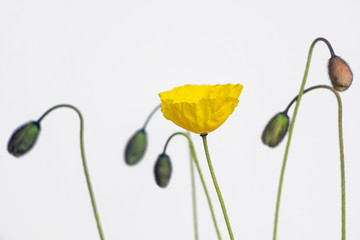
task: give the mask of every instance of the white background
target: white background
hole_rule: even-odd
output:
[[[173,161],[174,172],[168,188],[162,190],[156,186],[152,172],[154,163],[168,136],[181,129],[165,119],[160,112],[156,113],[147,128],[149,143],[145,158],[135,168],[124,164],[124,148],[129,137],[142,126],[147,116],[159,102],[158,93],[186,84],[213,84],[240,83],[244,85],[239,104],[225,124],[208,136],[210,152],[236,239],[258,240],[271,239],[278,182],[286,142],[274,150],[264,146],[260,140],[261,133],[268,120],[276,113],[283,110],[299,90],[310,44],[317,37],[325,37],[331,42],[336,54],[344,58],[351,66],[354,74],[354,82],[349,90],[341,94],[344,106],[344,132],[347,198],[347,239],[360,239],[360,131],[359,84],[360,62],[359,1],[310,0],[298,1],[172,1],[50,0],[0,0],[0,240],[52,240],[99,239],[82,168],[79,145],[79,119],[71,109],[59,109],[43,120],[41,134],[34,149],[22,158],[15,158],[6,152],[7,141],[15,128],[30,120],[35,120],[50,107],[62,103],[71,103],[82,111],[85,121],[85,149],[99,211],[106,239],[147,240],[176,240],[193,239],[193,232],[188,150],[185,138],[177,137],[169,144],[168,153]],[[297,118],[285,176],[277,239],[296,240],[341,239],[340,180],[336,98],[330,91],[321,89],[303,96]],[[328,84],[327,63],[330,55],[325,44],[320,42],[315,47],[307,85]],[[197,186],[200,240],[217,239],[202,188],[197,178]],[[229,238],[208,171],[200,137],[193,135],[197,153],[209,188],[223,239]]]

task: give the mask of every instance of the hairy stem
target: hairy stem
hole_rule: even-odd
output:
[[[305,71],[300,89],[298,96],[292,119],[290,124],[289,133],[287,144],[285,150],[282,167],[280,177],[277,198],[275,214],[274,227],[273,236],[273,240],[276,240],[278,222],[279,212],[280,203],[282,187],[285,171],[287,160],[290,145],[294,126],[296,118],[302,95],[304,91],[305,85],[307,78],[310,66],[311,59],[313,51],[315,45],[318,41],[322,41],[326,43],[332,56],[335,55],[335,54],[329,42],[324,38],[316,38],[312,43],[309,50],[306,66]]]
[[[330,90],[335,96],[337,100],[338,104],[338,120],[339,142],[340,160],[341,182],[341,209],[342,221],[341,219],[342,225],[341,224],[342,231],[341,229],[342,235],[342,240],[345,240],[346,224],[346,219],[345,198],[345,171],[344,150],[343,138],[342,117],[342,102],[339,93],[331,87],[330,87],[326,85],[317,85],[319,86],[314,86],[304,90],[304,94],[313,90],[322,88]],[[297,96],[291,101],[286,110],[287,111],[296,100]]]

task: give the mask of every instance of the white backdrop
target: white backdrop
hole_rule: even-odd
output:
[[[85,149],[99,211],[106,239],[149,240],[176,240],[193,239],[188,150],[186,140],[179,136],[170,143],[168,151],[173,163],[174,171],[169,187],[163,190],[156,186],[152,173],[155,160],[162,150],[167,137],[180,129],[157,113],[148,125],[149,144],[145,159],[134,167],[128,167],[124,162],[124,148],[129,137],[142,126],[147,116],[159,102],[158,93],[185,84],[213,84],[240,83],[244,85],[239,105],[224,125],[208,136],[210,152],[236,239],[271,239],[277,190],[285,143],[273,150],[265,146],[260,141],[261,132],[268,120],[276,113],[283,110],[299,90],[310,44],[317,37],[325,37],[331,42],[336,53],[349,63],[354,73],[354,82],[349,90],[341,94],[343,101],[347,199],[347,239],[360,239],[360,153],[359,142],[360,130],[359,85],[360,61],[359,2],[354,0],[284,1],[173,1],[53,0],[0,0],[0,109],[2,113],[0,128],[0,240],[58,240],[99,239],[82,168],[79,145],[79,121],[76,114],[69,109],[60,109],[49,115],[42,123],[42,131],[36,146],[30,153],[17,160],[6,152],[7,141],[15,128],[30,120],[35,120],[50,107],[62,103],[72,104],[82,111],[85,121]],[[285,176],[277,239],[307,240],[324,239],[341,239],[340,180],[336,99],[328,90],[318,90],[304,96],[298,113]],[[325,43],[318,43],[315,48],[307,85],[329,84],[326,65],[330,55]],[[197,184],[200,240],[217,239],[202,188],[197,178]],[[200,137],[192,136],[208,185],[223,239],[229,238],[208,171]]]

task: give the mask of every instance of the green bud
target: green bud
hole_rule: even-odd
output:
[[[125,162],[129,165],[134,165],[139,162],[142,158],[145,152],[147,145],[147,136],[145,130],[146,129],[140,129],[133,135],[127,144],[125,151]]]
[[[328,65],[328,70],[330,79],[334,89],[338,91],[343,91],[349,88],[351,84],[353,79],[353,75],[351,70],[348,64],[341,58],[337,56],[334,56],[330,58]]]
[[[268,123],[265,128],[262,135],[262,142],[270,147],[276,147],[283,139],[287,132],[289,124],[289,118],[286,112],[282,112],[277,114],[276,114]]]
[[[19,157],[23,155],[29,151],[34,145],[36,141],[40,131],[40,125],[38,122],[32,121],[21,126],[13,133],[8,143],[8,152],[13,155],[17,157]]]
[[[155,164],[154,171],[155,179],[158,186],[164,188],[168,185],[171,175],[172,171],[172,167],[170,159],[168,155],[166,154],[160,154]]]

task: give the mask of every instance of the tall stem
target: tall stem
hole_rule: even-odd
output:
[[[98,213],[94,194],[93,192],[87,165],[85,156],[83,138],[83,130],[84,126],[83,119],[81,112],[75,107],[71,105],[65,104],[60,104],[62,105],[58,105],[51,108],[47,111],[40,117],[38,121],[39,123],[51,112],[56,109],[63,107],[70,108],[74,110],[78,115],[80,119],[80,143],[82,162],[85,175],[88,189],[90,196],[92,206],[98,230],[100,237],[101,240],[105,240],[104,236],[100,222],[99,214]]]
[[[276,240],[278,222],[279,210],[280,202],[282,187],[287,159],[288,154],[292,136],[294,125],[296,118],[297,113],[300,103],[301,99],[304,89],[307,78],[311,60],[313,50],[315,45],[318,41],[322,41],[326,43],[329,49],[332,56],[335,55],[335,54],[330,44],[326,39],[322,38],[316,38],[312,43],[309,50],[306,66],[305,71],[300,89],[298,96],[292,119],[290,124],[289,133],[288,139],[285,151],[280,177],[277,198],[275,216],[274,224],[273,239],[274,240]]]
[[[333,89],[333,88],[326,85],[317,85],[319,86],[314,86],[304,90],[304,94],[313,90],[321,88],[327,89],[331,91],[336,97],[338,104],[338,120],[339,142],[340,160],[341,182],[341,196],[342,228],[342,240],[345,240],[346,224],[346,218],[345,197],[345,171],[344,150],[343,138],[342,117],[342,102],[339,93]],[[296,100],[298,96],[296,96],[290,103],[285,111],[287,111]]]
[[[229,220],[222,195],[213,169],[210,157],[206,138],[207,134],[201,134],[202,140],[203,138],[203,143],[209,169],[211,174],[214,185],[215,188],[218,196],[224,217],[227,227],[230,238],[232,240],[234,239],[232,231]]]
[[[171,139],[172,138],[177,135],[182,135],[188,139],[189,143],[190,150],[191,154],[196,166],[202,185],[207,199],[212,218],[215,229],[219,240],[221,240],[221,236],[220,233],[215,216],[213,208],[208,190],[205,182],[203,176],[202,172],[199,165],[198,160],[193,143],[191,139],[188,134],[181,132],[176,132],[169,137],[164,147],[164,151],[163,152],[165,153],[167,147]]]
[[[196,192],[195,177],[194,166],[194,162],[190,148],[191,148],[191,145],[189,141],[189,152],[190,166],[191,180],[192,198],[193,209],[194,227],[194,232],[195,240],[197,240],[199,239],[198,228],[197,207],[196,198]],[[190,134],[188,131],[188,135],[190,139]]]

